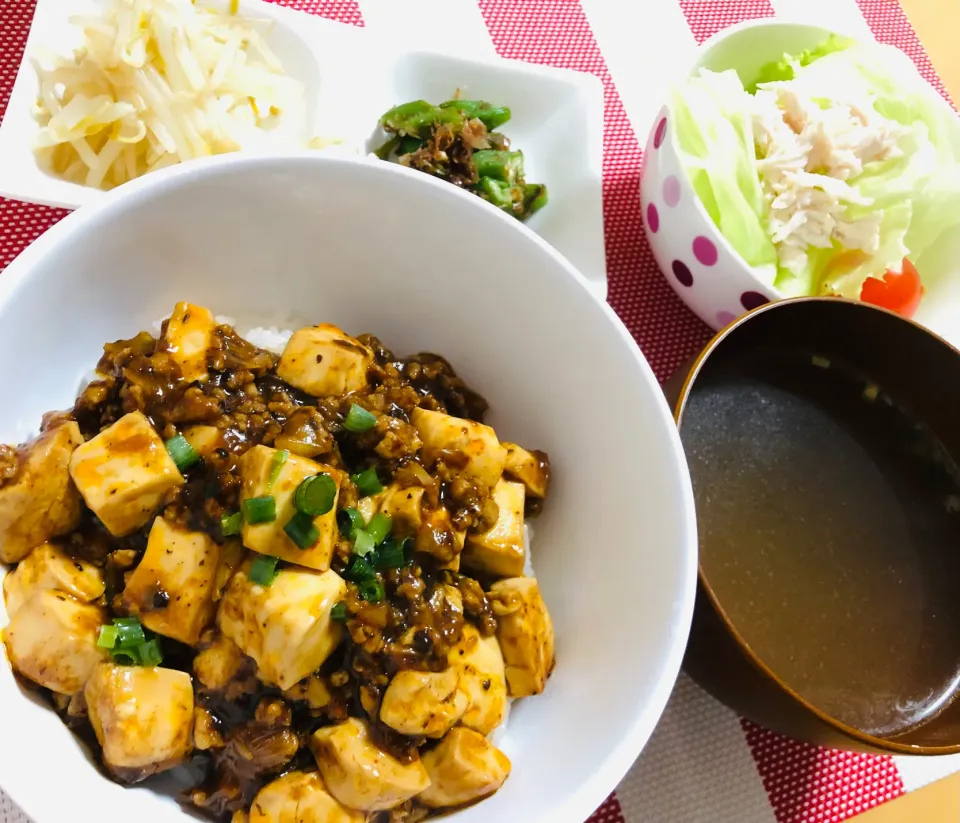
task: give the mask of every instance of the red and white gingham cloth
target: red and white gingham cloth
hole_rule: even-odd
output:
[[[662,68],[643,61],[645,46],[663,56],[700,42],[723,27],[758,16],[820,12],[827,24],[837,19],[868,27],[879,40],[895,44],[912,57],[926,78],[944,90],[897,0],[563,0],[403,0],[408,9],[424,2],[436,11],[476,23],[477,33],[502,56],[594,73],[604,82],[605,94],[603,197],[610,301],[662,380],[708,340],[708,330],[680,303],[659,272],[642,234],[638,179],[647,123],[635,122],[644,85]],[[960,756],[924,760],[851,754],[799,744],[738,719],[682,676],[661,722],[643,755],[617,790],[590,819],[590,823],[837,823],[960,768]],[[0,199],[0,271],[29,243],[65,215],[64,211]],[[4,111],[27,37],[35,0],[0,0],[0,118]],[[358,26],[375,23],[396,0],[276,0],[282,4]],[[0,791],[0,823],[27,823],[27,818]]]

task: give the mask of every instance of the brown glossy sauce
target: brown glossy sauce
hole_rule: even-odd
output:
[[[682,419],[682,435],[693,479],[700,531],[701,563],[723,609],[752,650],[787,684],[819,709],[861,731],[890,737],[908,731],[934,716],[952,700],[960,680],[960,513],[960,472],[934,433],[863,376],[808,352],[767,351],[732,369],[714,369],[697,380]]]

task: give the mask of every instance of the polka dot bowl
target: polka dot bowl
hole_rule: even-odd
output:
[[[762,282],[718,230],[701,203],[685,173],[671,131],[671,119],[668,107],[663,107],[647,143],[641,189],[645,231],[659,266],[673,289],[689,308],[715,331],[725,327],[743,313],[781,297],[776,289]]]
[[[663,106],[654,120],[645,149],[641,188],[644,229],[662,273],[684,303],[714,330],[719,330],[750,310],[784,297],[777,289],[759,278],[722,235],[697,196],[683,168],[669,105]],[[715,71],[734,69],[744,78],[752,78],[761,67],[787,53],[797,53],[822,43],[833,32],[817,26],[772,20],[752,21],[726,29],[703,44],[690,75],[704,68]],[[960,301],[960,229],[956,237],[936,251],[920,270],[935,275],[936,288],[929,288],[915,319],[956,345],[960,342],[960,316],[954,308]],[[891,59],[904,61],[904,72],[917,75],[908,57],[892,49]],[[930,87],[925,87],[941,105],[949,105]],[[865,40],[863,33],[846,31],[842,33]],[[950,277],[939,276],[946,267],[952,272]]]

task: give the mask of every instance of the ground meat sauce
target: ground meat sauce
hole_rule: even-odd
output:
[[[222,543],[221,517],[238,509],[240,485],[238,459],[255,444],[287,449],[352,474],[373,466],[382,480],[404,488],[423,487],[423,512],[446,512],[418,543],[410,566],[380,573],[386,597],[379,603],[363,601],[354,583],[348,583],[346,639],[316,674],[327,696],[323,705],[261,683],[249,658],[224,688],[209,689],[193,677],[197,709],[208,713],[194,743],[199,747],[185,770],[197,778],[182,800],[219,821],[247,808],[258,790],[275,777],[294,768],[315,769],[305,740],[318,728],[356,716],[368,720],[375,743],[402,762],[409,762],[429,741],[397,733],[379,721],[380,702],[391,678],[400,670],[442,671],[468,620],[486,637],[497,631],[497,619],[480,582],[442,567],[457,555],[451,530],[484,531],[496,522],[499,510],[490,493],[459,473],[462,456],[442,453],[430,471],[416,458],[421,442],[409,416],[416,406],[482,422],[488,403],[465,385],[445,359],[429,353],[399,359],[371,334],[356,339],[374,353],[367,391],[315,399],[290,386],[276,375],[277,357],[245,341],[229,325],[218,326],[208,355],[209,379],[187,385],[162,341],[146,333],[105,345],[98,367],[100,378],[84,389],[69,415],[50,415],[44,425],[50,427],[72,417],[88,440],[131,411],[144,412],[164,440],[195,424],[217,427],[224,445],[184,472],[185,484],[167,494],[161,516],[193,530],[204,531]],[[124,538],[116,539],[85,506],[80,526],[60,542],[70,553],[103,568],[106,584],[105,602],[111,616],[124,616],[120,602],[125,576],[140,563],[152,523]],[[216,628],[209,628],[196,650],[163,637],[164,666],[193,673],[193,658],[216,640]],[[85,742],[97,748],[81,701],[58,698],[53,702],[64,720]],[[342,424],[353,403],[377,414],[376,427],[360,435],[346,431]],[[413,800],[370,819],[387,823],[414,823],[429,814]],[[331,568],[342,574],[352,558],[351,542],[344,537],[336,547]],[[0,446],[0,483],[16,474],[17,452]],[[358,492],[351,480],[342,481],[339,509],[357,505]],[[173,594],[156,590],[152,606],[162,608]],[[445,592],[453,588],[462,597],[462,610],[454,608]],[[537,452],[545,476],[548,469],[547,455]],[[142,775],[125,773],[115,779],[138,780]]]

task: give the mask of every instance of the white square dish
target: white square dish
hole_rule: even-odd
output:
[[[419,98],[441,103],[459,89],[465,97],[481,98],[510,107],[514,116],[504,129],[516,148],[524,150],[528,180],[547,184],[551,202],[529,221],[530,228],[554,246],[578,268],[602,297],[606,296],[606,269],[602,209],[602,151],[603,85],[592,75],[498,59],[468,59],[435,52],[398,50],[379,32],[337,23],[299,11],[254,0],[240,0],[240,13],[272,23],[266,40],[290,75],[303,82],[306,93],[309,134],[340,141],[328,150],[367,161],[380,115],[395,104]],[[39,47],[67,54],[78,42],[78,30],[68,22],[71,16],[97,10],[97,0],[38,0],[23,60],[0,129],[0,196],[72,209],[101,200],[108,193],[55,178],[39,168],[32,149],[39,128],[30,110],[37,91],[36,73],[30,59]]]

